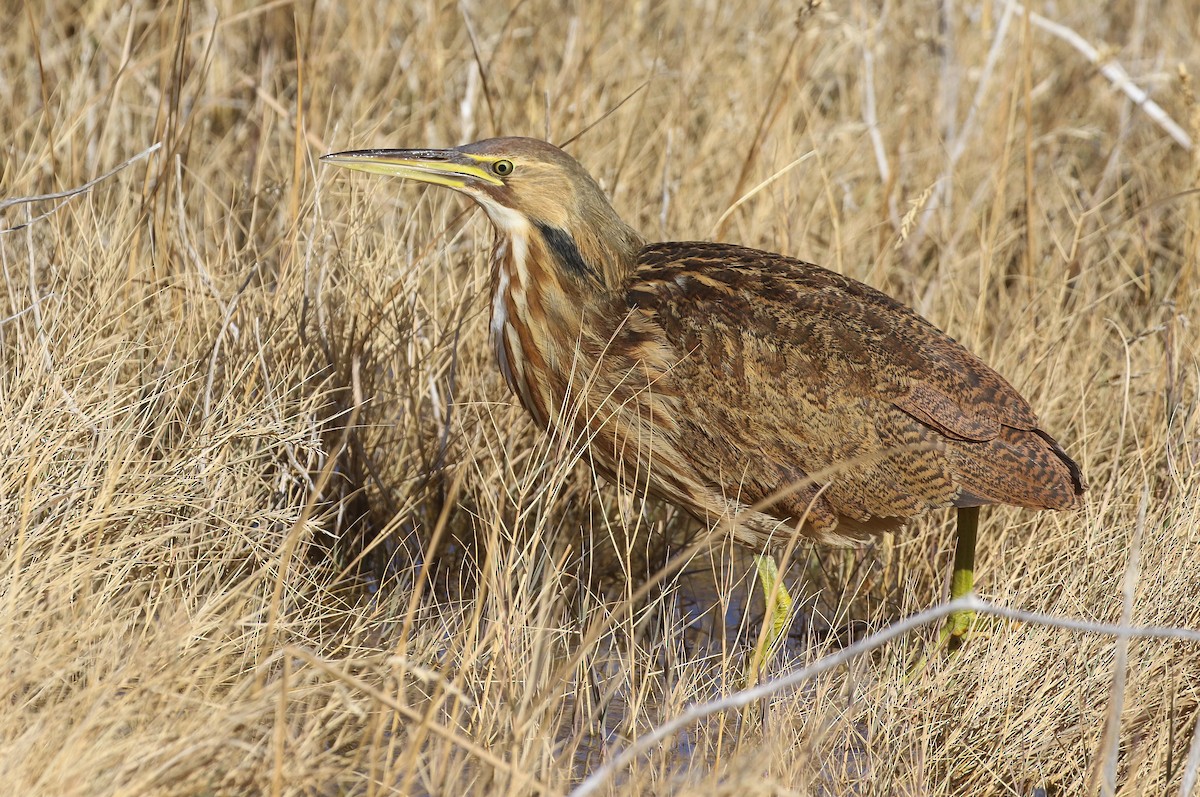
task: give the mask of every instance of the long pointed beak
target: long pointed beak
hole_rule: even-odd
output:
[[[461,190],[480,182],[496,186],[503,185],[502,181],[488,170],[485,165],[455,149],[375,149],[334,153],[321,156],[320,161],[354,170],[391,176],[396,176]]]

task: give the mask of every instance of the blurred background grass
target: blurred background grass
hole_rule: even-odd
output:
[[[1199,628],[1197,329],[1200,155],[1172,139],[1074,48],[997,3],[870,2],[782,8],[771,2],[554,3],[88,2],[8,3],[0,61],[0,202],[79,187],[160,141],[162,148],[73,199],[0,204],[0,629],[0,783],[20,794],[562,794],[616,747],[691,703],[736,690],[757,618],[739,551],[702,556],[639,602],[625,600],[699,529],[673,510],[618,494],[536,431],[506,391],[486,345],[488,223],[450,193],[318,169],[316,156],[347,147],[449,145],[503,133],[566,141],[607,190],[619,212],[652,239],[723,238],[816,261],[897,295],[980,354],[1021,389],[1090,478],[1087,508],[1077,513],[986,512],[979,553],[980,593],[1013,607],[1115,622],[1140,495],[1150,494],[1133,621]],[[780,695],[752,715],[715,715],[612,781],[617,794],[1076,794],[1094,791],[1114,678],[1114,640],[1013,624],[904,683],[914,638]],[[935,516],[860,552],[802,548],[789,573],[803,608],[778,673],[944,598],[952,538],[945,517]],[[1035,3],[1123,68],[1195,139],[1200,139],[1193,75],[1200,73],[1200,9],[1188,0]],[[1116,767],[1124,795],[1178,791],[1199,698],[1196,646],[1148,640],[1131,644]]]

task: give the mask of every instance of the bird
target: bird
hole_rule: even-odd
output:
[[[791,598],[777,577],[772,555],[795,534],[819,544],[856,545],[899,528],[928,511],[955,508],[957,519],[951,598],[972,594],[979,507],[1004,503],[1039,510],[1065,510],[1080,507],[1087,484],[1079,466],[1041,425],[1028,400],[980,358],[900,301],[866,284],[799,259],[727,242],[652,242],[620,218],[597,181],[574,157],[545,140],[502,136],[452,148],[351,150],[324,155],[323,163],[450,188],[480,205],[496,231],[490,262],[490,342],[503,379],[522,406],[546,431],[586,442],[586,461],[605,479],[676,505],[757,552],[763,590],[779,596],[769,638],[777,640],[791,610]],[[974,612],[960,609],[947,617],[939,639],[961,645],[974,621]]]

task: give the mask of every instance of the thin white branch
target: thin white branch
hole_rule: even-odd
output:
[[[1144,90],[1137,86],[1119,63],[1102,59],[1099,51],[1076,32],[1035,12],[1029,12],[1030,23],[1071,45],[1099,69],[1102,74],[1165,131],[1179,145],[1190,151],[1193,147],[1192,139]],[[922,242],[933,213],[942,208],[941,195],[947,190],[956,165],[973,135],[976,124],[975,115],[982,104],[989,81],[1001,53],[1012,13],[1026,14],[1026,8],[1013,0],[1007,0],[987,57],[966,121],[952,143],[946,168],[935,184],[935,190],[923,213],[916,231],[911,237],[911,248]]]
[[[1180,788],[1180,797],[1193,797],[1194,792],[1197,781],[1197,776],[1200,771],[1200,712],[1198,712],[1196,722]]]
[[[977,115],[985,100],[986,92],[1003,48],[1012,15],[1012,7],[1008,6],[1004,10],[990,46],[967,116],[962,128],[962,132],[955,141],[951,151],[951,161],[956,164],[964,152],[968,140],[972,136],[977,125]]]
[[[568,797],[585,797],[596,792],[609,777],[664,740],[703,718],[718,712],[742,707],[849,662],[857,656],[875,649],[914,629],[938,620],[956,611],[968,610],[1033,624],[1111,636],[1121,639],[1140,638],[1174,639],[1200,643],[1200,630],[1158,626],[1137,626],[1093,622],[1007,608],[983,601],[972,594],[931,608],[896,623],[806,667],[776,679],[707,703],[698,703],[639,738],[588,776],[570,793]]]
[[[86,192],[96,185],[156,151],[163,145],[159,142],[154,144],[145,150],[123,162],[109,171],[77,187],[60,192],[24,197],[16,197],[0,201],[0,212],[14,205],[45,201],[64,200],[45,213],[29,219],[23,224],[9,228],[0,228],[0,234],[10,232],[21,229],[50,215],[60,208],[69,199]]]
[[[721,711],[745,706],[794,684],[800,683],[846,663],[862,653],[868,652],[909,631],[942,618],[957,610],[978,609],[986,604],[972,595],[933,607],[896,623],[806,667],[779,678],[710,702],[694,704],[682,713],[660,725],[628,746],[619,754],[598,768],[570,793],[568,797],[584,797],[593,793],[614,773],[663,740],[677,733],[702,718]]]
[[[1103,777],[1101,783],[1101,794],[1105,797],[1115,797],[1117,789],[1117,767],[1119,758],[1121,717],[1124,705],[1124,695],[1128,671],[1128,659],[1129,639],[1121,636],[1116,643],[1116,653],[1107,720],[1101,744],[1100,756],[1103,763]],[[1132,624],[1133,605],[1140,572],[1140,554],[1149,500],[1149,494],[1147,489],[1142,492],[1134,535],[1127,559],[1123,583],[1121,626],[1126,627]]]
[[[1167,626],[1128,626],[1080,620],[1053,615],[1019,610],[979,601],[980,605],[966,608],[974,608],[977,612],[1012,620],[1068,630],[1122,638],[1139,639],[1170,639],[1189,642],[1200,643],[1200,630]]]
[[[891,170],[878,121],[874,73],[873,36],[871,41],[864,40],[862,45],[864,80],[864,95],[863,108],[864,122],[868,131],[883,186],[888,189],[891,183]],[[901,225],[894,192],[889,191],[888,202],[889,214],[894,228],[898,233]]]
[[[1124,93],[1172,138],[1181,146],[1190,151],[1193,147],[1192,139],[1184,129],[1178,124],[1142,89],[1135,84],[1121,65],[1117,61],[1103,59],[1097,49],[1072,29],[1048,19],[1034,12],[1029,12],[1030,23],[1068,43],[1098,68],[1113,85]],[[1008,0],[1008,5],[1025,14],[1025,8],[1012,0]]]
[[[874,76],[874,57],[869,43],[864,41],[862,45],[864,76],[864,119],[872,144],[881,180],[885,184],[890,181],[890,168],[878,122]]]
[[[915,248],[923,239],[932,214],[941,207],[941,196],[950,186],[957,163],[964,153],[968,142],[973,138],[977,123],[977,112],[984,102],[991,79],[1002,52],[1013,10],[1013,5],[1006,5],[994,35],[965,121],[949,148],[947,165],[933,187],[933,193],[926,201],[916,232],[912,237],[911,247]]]
[[[31,305],[6,317],[0,319],[0,326],[18,319],[34,310],[34,305]],[[58,297],[53,292],[40,297],[40,301],[44,302],[49,299]]]

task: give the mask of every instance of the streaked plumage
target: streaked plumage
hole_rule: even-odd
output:
[[[1063,509],[1075,506],[1086,486],[1079,468],[1040,426],[1028,403],[998,373],[906,306],[853,279],[782,255],[717,243],[648,243],[618,217],[591,176],[572,158],[544,141],[503,137],[449,150],[380,150],[326,156],[341,165],[448,185],[470,195],[486,210],[498,233],[492,265],[491,335],[500,370],[523,406],[545,427],[586,440],[592,466],[632,489],[646,489],[709,522],[738,515],[734,538],[757,549],[786,539],[798,518],[808,517],[802,532],[821,542],[851,542],[894,527],[929,509],[1008,503],[1034,508]],[[748,507],[817,473],[826,475],[760,511],[745,512]]]
[[[781,488],[841,463],[854,463],[822,481],[823,493],[813,484],[746,520],[738,537],[760,547],[777,522],[808,515],[807,533],[823,542],[853,539],[894,527],[927,509],[1000,503],[1059,509],[1071,507],[1084,487],[1078,468],[1040,427],[1029,405],[1007,382],[968,351],[907,308],[874,289],[808,263],[741,247],[706,243],[651,244],[640,251],[625,303],[649,329],[649,339],[666,341],[667,352],[654,358],[665,366],[655,377],[656,394],[672,397],[668,413],[677,421],[656,433],[670,442],[658,447],[683,453],[672,470],[689,474],[688,506],[711,515],[732,507],[728,497],[738,494],[738,505],[754,504]],[[632,338],[626,327],[614,333],[614,351],[637,350]]]

